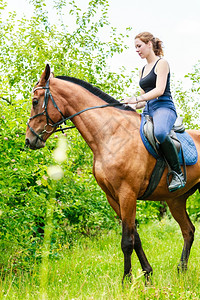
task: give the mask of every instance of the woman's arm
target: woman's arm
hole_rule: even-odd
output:
[[[141,102],[137,102],[136,107],[136,109],[140,109],[144,107],[146,105],[146,101],[141,101]],[[141,89],[140,95],[144,95],[145,93],[143,89]],[[138,98],[140,97],[136,97],[137,101],[138,101]]]

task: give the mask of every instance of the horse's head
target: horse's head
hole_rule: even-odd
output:
[[[59,109],[56,104],[51,94],[49,87],[49,82],[51,75],[50,66],[47,64],[44,72],[43,72],[39,81],[34,88],[33,93],[31,115],[27,123],[26,138],[26,144],[29,148],[34,149],[38,149],[44,147],[47,139],[56,129],[56,123],[60,117],[59,113]],[[51,99],[51,101],[48,100]]]

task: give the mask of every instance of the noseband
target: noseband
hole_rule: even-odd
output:
[[[33,94],[36,90],[43,89],[45,90],[44,103],[43,102],[44,111],[40,113],[33,116],[28,119],[27,124],[30,130],[37,138],[43,142],[45,142],[45,140],[41,136],[45,133],[49,133],[49,134],[53,132],[63,131],[68,129],[75,128],[75,126],[73,126],[62,128],[55,130],[53,129],[59,126],[63,123],[66,124],[66,121],[71,119],[80,114],[84,112],[92,109],[101,108],[112,106],[120,106],[126,104],[124,103],[119,103],[121,102],[115,103],[111,103],[103,105],[97,106],[89,107],[78,112],[66,118],[61,111],[54,100],[49,88],[49,80],[48,80],[45,87],[37,87],[33,89]],[[44,127],[44,130],[39,134],[36,133],[34,129],[30,126],[29,122],[33,119],[37,117],[43,115],[47,116],[46,117],[46,123]],[[59,112],[61,114],[62,118],[59,122],[55,123],[50,117],[48,113],[47,108],[49,98],[50,98],[54,106]],[[47,129],[47,126],[51,126],[52,128],[49,132]]]

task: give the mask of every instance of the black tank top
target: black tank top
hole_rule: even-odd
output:
[[[142,78],[145,67],[145,66],[143,67],[141,77],[139,83],[140,86],[144,91],[146,93],[155,88],[156,87],[156,83],[157,75],[155,72],[155,68],[158,62],[158,61],[162,58],[158,59],[149,73],[144,77],[143,76]],[[160,97],[164,96],[171,97],[170,84],[170,71],[168,74],[166,86],[165,90],[162,96]]]

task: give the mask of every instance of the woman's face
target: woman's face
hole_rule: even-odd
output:
[[[152,45],[149,41],[147,44],[143,42],[143,41],[138,38],[136,38],[135,41],[135,45],[136,51],[142,59],[147,57],[149,54],[150,53],[150,49],[152,49]]]

